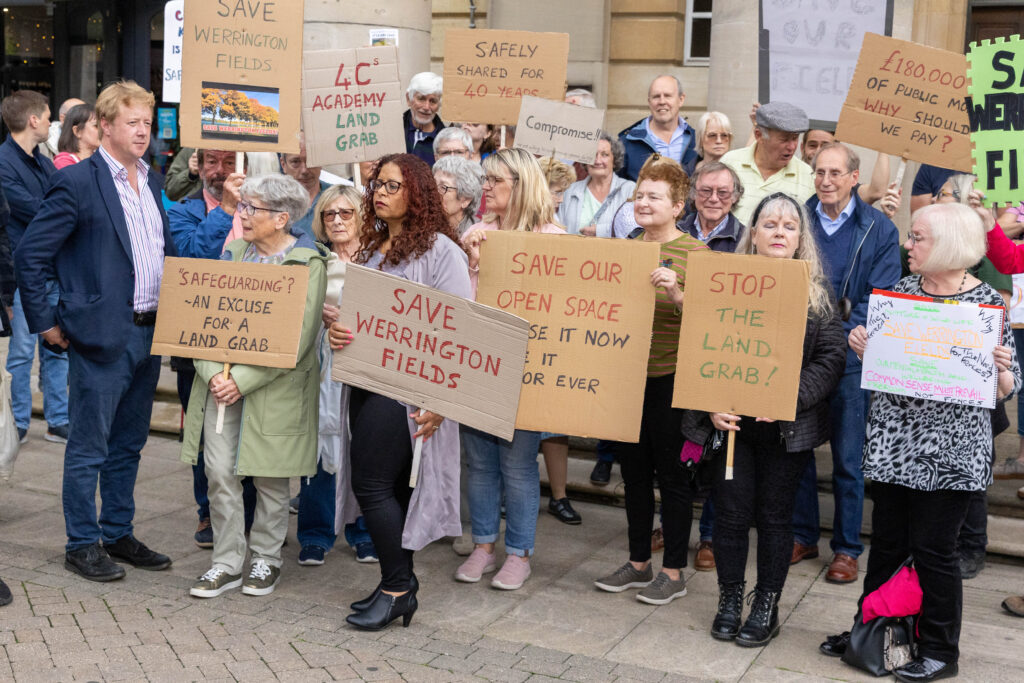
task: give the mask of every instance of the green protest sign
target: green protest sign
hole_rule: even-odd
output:
[[[967,55],[969,84],[966,99],[974,161],[974,172],[978,179],[976,187],[985,193],[985,206],[1020,201],[1022,193],[1021,186],[1024,181],[1024,151],[1020,144],[1020,132],[1024,127],[1024,43],[1018,35],[1008,39],[1000,38],[971,44]]]

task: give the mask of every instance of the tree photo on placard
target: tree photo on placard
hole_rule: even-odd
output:
[[[244,89],[235,88],[228,85],[204,82],[201,94],[201,106],[202,138],[219,138],[273,140],[277,138],[279,118],[278,110],[279,94],[277,89],[252,87]]]

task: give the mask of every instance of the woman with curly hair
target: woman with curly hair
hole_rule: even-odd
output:
[[[492,587],[504,590],[519,589],[530,575],[530,557],[533,553],[540,485],[537,458],[541,433],[516,429],[512,441],[507,441],[463,425],[461,429],[468,465],[468,493],[474,550],[455,573],[456,581],[478,583],[483,575],[497,570],[495,545],[499,532],[502,491],[506,510],[505,562],[490,583]],[[487,214],[462,237],[469,253],[470,276],[475,286],[480,260],[480,244],[491,230],[506,230],[564,234],[564,230],[554,223],[554,210],[547,180],[534,156],[521,149],[501,149],[483,160]]]
[[[353,613],[346,618],[349,623],[364,630],[380,630],[400,616],[407,627],[417,607],[418,583],[413,573],[413,552],[442,537],[460,535],[459,500],[459,426],[441,416],[359,388],[351,388],[348,416],[351,439],[349,446],[352,487],[380,560],[381,582],[368,597],[352,604]],[[360,247],[353,262],[463,297],[471,297],[466,256],[445,216],[433,176],[425,162],[410,154],[385,155],[369,178],[363,201],[363,222]],[[348,321],[337,321],[330,326],[329,337],[332,348],[340,350],[353,340]],[[422,435],[424,439],[419,485],[413,490],[409,486],[414,441]]]

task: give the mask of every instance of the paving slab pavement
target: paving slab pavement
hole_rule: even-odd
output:
[[[189,468],[179,461],[177,441],[152,435],[144,452],[136,490],[136,533],[143,541],[175,559],[169,571],[151,573],[128,567],[126,579],[108,584],[87,582],[63,569],[64,527],[59,498],[63,447],[43,441],[44,426],[37,419],[20,454],[12,481],[0,488],[0,574],[12,588],[15,602],[0,609],[0,681],[235,680],[492,681],[745,681],[876,680],[816,652],[823,635],[849,628],[860,584],[837,586],[823,581],[828,540],[821,541],[821,557],[792,567],[780,606],[783,625],[780,636],[765,648],[750,650],[713,640],[707,633],[717,603],[716,575],[686,569],[689,595],[659,608],[636,602],[633,592],[609,594],[595,590],[591,581],[627,559],[624,509],[579,502],[583,525],[568,528],[541,510],[532,577],[520,591],[508,592],[454,582],[450,577],[461,560],[446,542],[437,542],[416,555],[421,605],[409,629],[395,625],[380,633],[363,633],[346,626],[347,604],[370,591],[379,579],[377,565],[358,564],[347,547],[330,552],[323,567],[299,567],[293,515],[281,581],[273,595],[253,598],[236,592],[206,601],[188,597],[188,586],[209,567],[209,554],[191,541],[196,522]],[[1024,681],[1024,621],[1004,614],[998,604],[1007,594],[1024,594],[1024,567],[991,563],[977,579],[966,582],[960,679],[968,681]],[[752,584],[755,569],[752,555],[746,575]]]

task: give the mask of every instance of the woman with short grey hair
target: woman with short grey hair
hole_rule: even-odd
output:
[[[598,151],[593,163],[587,165],[588,177],[572,184],[565,192],[557,217],[570,233],[602,237],[612,237],[612,224],[616,212],[622,204],[630,200],[635,188],[635,183],[620,177],[615,172],[623,167],[625,160],[625,151],[622,142],[605,131],[601,131],[598,143]]]
[[[451,156],[459,157],[468,159],[473,150],[473,141],[470,135],[460,127],[450,126],[439,131],[433,141],[433,151],[436,160]]]
[[[442,198],[442,205],[450,226],[461,236],[476,220],[475,216],[480,206],[483,192],[482,185],[484,172],[480,165],[465,158],[454,156],[440,157],[433,167],[433,174]],[[468,139],[468,134],[460,130],[464,134]]]
[[[310,194],[295,180],[282,174],[269,174],[267,175],[249,177],[243,183],[240,189],[240,196],[252,207],[261,207],[278,214],[286,214],[287,222],[280,228],[286,232],[296,220],[301,219],[308,211],[310,204]],[[251,200],[259,200],[255,205]]]

